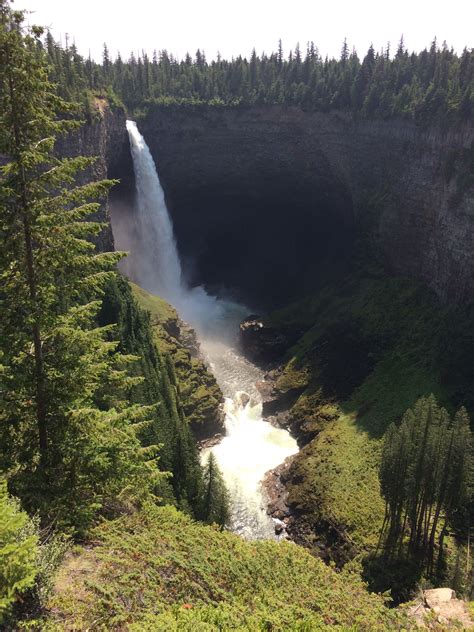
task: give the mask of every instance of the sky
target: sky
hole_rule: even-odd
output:
[[[240,55],[249,55],[254,46],[258,53],[275,51],[281,37],[285,54],[299,42],[303,51],[308,41],[314,41],[322,56],[338,56],[344,39],[363,56],[372,42],[377,51],[390,42],[393,51],[403,33],[407,49],[418,51],[428,46],[435,36],[441,44],[444,40],[457,51],[474,46],[474,0],[220,0],[14,0],[14,8],[35,11],[28,19],[32,23],[49,27],[54,37],[64,44],[67,33],[70,42],[74,40],[81,54],[100,60],[105,41],[114,57],[118,50],[126,58],[132,50],[135,54],[143,50],[150,54],[155,50],[165,49],[181,59],[188,50],[193,55],[198,48],[205,51],[208,59],[215,58],[218,51],[225,58]]]

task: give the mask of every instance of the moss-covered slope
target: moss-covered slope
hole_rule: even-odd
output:
[[[161,631],[186,630],[190,632],[209,630],[235,631],[282,630],[397,630],[402,622],[401,615],[387,609],[379,596],[369,594],[357,576],[336,572],[301,548],[286,542],[247,542],[232,534],[195,523],[172,508],[150,508],[112,522],[106,522],[95,531],[93,545],[82,549],[67,559],[57,581],[55,594],[50,603],[51,619],[43,629]]]
[[[157,345],[163,353],[169,353],[174,363],[185,414],[192,427],[194,433],[198,439],[210,437],[218,432],[222,431],[223,418],[220,404],[223,399],[222,393],[214,377],[205,364],[199,354],[199,349],[193,330],[182,321],[173,307],[160,297],[151,294],[135,284],[130,283],[134,295],[140,305],[150,313],[152,327]]]
[[[449,408],[463,404],[472,411],[474,402],[473,369],[474,336],[469,310],[462,311],[440,305],[433,293],[414,281],[398,278],[374,276],[352,277],[336,288],[331,288],[271,315],[266,321],[269,326],[302,329],[306,332],[288,352],[283,370],[274,386],[277,398],[292,390],[301,393],[290,410],[289,424],[305,446],[295,458],[287,476],[290,504],[296,516],[293,534],[297,540],[320,549],[323,554],[341,563],[361,551],[371,550],[376,545],[385,507],[379,492],[378,471],[381,438],[389,423],[399,420],[404,411],[421,396],[434,393],[440,402]]]

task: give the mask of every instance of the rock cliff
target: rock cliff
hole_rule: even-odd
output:
[[[155,341],[161,352],[169,355],[173,363],[178,381],[184,412],[196,438],[200,441],[205,441],[222,434],[224,429],[223,395],[213,375],[210,371],[202,355],[195,331],[188,325],[182,321],[174,308],[161,298],[150,294],[135,284],[131,283],[133,293],[140,306],[149,312],[151,325],[153,330]]]
[[[98,248],[104,251],[113,250],[114,243],[110,218],[112,206],[115,212],[133,212],[134,181],[133,166],[125,124],[126,116],[124,110],[117,108],[111,109],[104,100],[96,99],[96,111],[91,121],[69,136],[57,142],[57,152],[63,156],[96,156],[97,160],[91,168],[78,176],[79,183],[106,178],[120,178],[120,186],[113,188],[107,201],[102,204],[94,219],[105,223],[105,227],[97,241]],[[194,332],[181,321],[175,311],[161,299],[150,295],[132,284],[135,297],[142,306],[150,312],[157,345],[163,353],[169,353],[174,363],[183,397],[185,413],[197,438],[201,440],[211,437],[223,430],[222,394],[213,376],[202,359],[196,344]]]
[[[372,256],[380,256],[389,271],[422,279],[444,299],[469,300],[474,297],[474,179],[472,171],[474,133],[472,127],[453,129],[421,129],[407,121],[355,121],[344,114],[305,112],[295,108],[267,107],[226,108],[203,106],[188,107],[156,106],[138,123],[155,159],[175,225],[180,252],[190,281],[228,289],[255,303],[277,304],[316,285],[319,278],[344,267],[356,237],[363,239]],[[129,160],[124,154],[122,167],[117,161],[116,175],[127,175]]]
[[[59,138],[56,144],[56,150],[62,157],[87,156],[94,156],[98,158],[91,168],[79,174],[78,179],[80,184],[90,181],[116,177],[116,162],[120,162],[122,166],[126,163],[128,147],[128,140],[125,127],[126,116],[124,110],[119,108],[112,109],[104,99],[95,98],[95,110],[92,119],[72,134]],[[102,204],[94,219],[104,223],[105,227],[97,240],[98,247],[104,251],[114,250],[114,245],[110,219],[110,205],[107,201]],[[130,159],[130,166],[133,175],[133,167]],[[111,199],[114,198],[115,193],[111,193]],[[121,188],[126,189],[125,183]]]

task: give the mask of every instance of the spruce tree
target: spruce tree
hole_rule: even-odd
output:
[[[135,496],[134,488],[145,494],[157,475],[155,446],[142,449],[136,435],[148,422],[148,408],[128,405],[125,394],[136,380],[127,376],[126,365],[132,358],[116,354],[116,343],[108,339],[109,329],[95,326],[103,284],[112,274],[120,253],[96,253],[90,238],[101,230],[100,224],[86,220],[99,208],[96,198],[104,198],[113,182],[105,181],[76,185],[77,171],[89,168],[94,159],[81,157],[60,159],[53,152],[57,136],[78,128],[73,107],[58,97],[48,79],[46,59],[38,40],[43,31],[38,28],[24,29],[22,12],[14,12],[4,0],[0,5],[0,152],[9,160],[0,170],[0,220],[3,247],[0,256],[1,295],[0,350],[1,369],[0,468],[8,473],[10,487],[30,511],[39,511],[44,523],[54,523],[80,531],[88,527],[99,509],[112,510]]]
[[[296,104],[308,109],[325,111],[339,109],[368,117],[386,117],[401,115],[422,123],[444,119],[467,121],[472,111],[473,97],[472,84],[474,51],[466,48],[460,57],[444,44],[441,50],[434,41],[429,50],[408,54],[402,37],[393,60],[388,45],[378,54],[371,45],[361,65],[355,49],[351,53],[345,40],[339,58],[322,60],[313,42],[308,43],[304,62],[298,45],[285,61],[281,40],[276,51],[268,57],[252,51],[249,59],[239,56],[227,62],[218,55],[216,61],[209,63],[200,49],[193,58],[187,53],[181,62],[166,51],[153,54],[152,62],[144,52],[125,61],[119,54],[113,62],[105,45],[101,64],[81,58],[74,45],[63,48],[47,36],[45,44],[51,64],[50,74],[59,85],[62,96],[87,103],[90,96],[89,90],[107,90],[110,95],[117,94],[129,108],[152,108],[156,104],[194,104],[207,103],[211,105],[266,104]]]
[[[139,436],[143,445],[161,444],[159,465],[162,470],[169,471],[171,475],[166,486],[162,481],[160,493],[171,501],[175,500],[179,507],[192,513],[198,518],[200,514],[202,490],[202,470],[199,459],[196,443],[181,403],[181,397],[173,363],[170,354],[162,354],[154,342],[149,315],[137,303],[132,294],[129,284],[123,277],[118,276],[107,283],[104,297],[99,315],[99,323],[103,327],[116,322],[120,350],[127,354],[132,354],[140,358],[132,367],[135,375],[144,377],[144,381],[133,386],[128,393],[132,401],[146,405],[156,404],[151,417],[151,422]]]
[[[223,528],[228,523],[230,515],[230,505],[229,494],[215,456],[210,451],[204,469],[204,484],[203,507],[203,520],[209,523],[214,523]]]
[[[413,408],[405,413],[399,428],[392,424],[386,432],[380,468],[381,491],[386,503],[385,519],[382,530],[385,537],[385,552],[388,557],[406,548],[410,557],[427,562],[429,572],[433,572],[436,540],[438,534],[438,559],[442,559],[444,537],[449,527],[457,527],[460,532],[469,528],[469,512],[471,504],[472,470],[472,443],[468,415],[462,407],[452,421],[445,409],[439,406],[433,396],[417,400]]]

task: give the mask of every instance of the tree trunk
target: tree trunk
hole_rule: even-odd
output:
[[[38,320],[38,311],[36,285],[34,271],[32,241],[30,228],[27,215],[23,212],[23,221],[28,281],[30,298],[34,308],[34,316],[33,333],[35,369],[35,374],[36,406],[39,446],[41,463],[44,465],[46,460],[48,448],[47,421],[46,419],[47,413],[45,390],[45,383],[44,364],[42,348],[41,331]]]
[[[387,525],[388,517],[389,515],[388,504],[386,501],[385,506],[385,510],[383,522],[381,529],[375,553],[375,555],[377,555],[381,545],[386,525]]]

